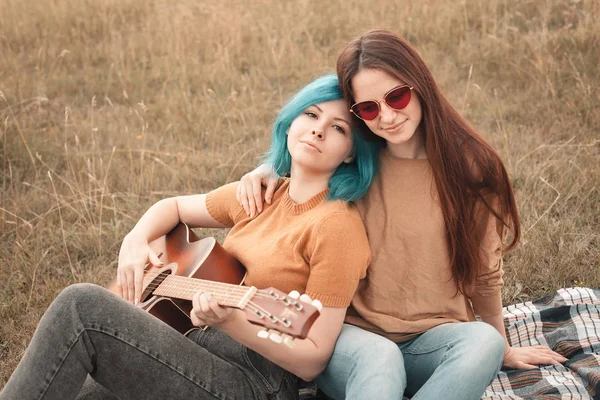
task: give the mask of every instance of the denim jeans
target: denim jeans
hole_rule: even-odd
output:
[[[401,400],[404,395],[411,396],[413,400],[432,399],[459,400],[479,399],[501,368],[505,346],[503,338],[491,325],[480,322],[445,323],[433,328],[408,342],[397,344],[383,337],[354,326],[345,324],[336,345],[334,353],[324,373],[317,378],[317,384],[327,395],[337,400],[345,399],[358,399]]]
[[[126,302],[104,289],[90,284],[77,284],[64,289],[44,314],[22,359],[0,395],[0,400],[74,399],[80,394],[81,398],[128,399],[298,399],[296,377],[216,329],[196,330],[186,337],[149,314]],[[99,384],[87,383],[84,393],[79,393],[88,374]]]

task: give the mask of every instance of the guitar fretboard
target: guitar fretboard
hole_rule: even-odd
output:
[[[188,300],[192,300],[194,294],[201,290],[210,294],[217,300],[220,305],[239,308],[243,308],[257,291],[255,287],[248,287],[217,282],[174,275],[168,275],[153,292],[155,295]]]

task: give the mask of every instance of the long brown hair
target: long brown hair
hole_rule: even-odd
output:
[[[520,237],[520,224],[512,188],[505,168],[498,154],[459,114],[442,95],[431,73],[417,52],[403,39],[388,30],[371,31],[349,43],[342,52],[337,61],[337,74],[345,96],[350,105],[355,101],[351,84],[353,77],[362,69],[374,69],[386,72],[413,87],[421,100],[422,116],[420,129],[424,132],[425,148],[432,170],[437,189],[445,223],[452,274],[460,291],[465,294],[475,282],[481,265],[480,238],[475,237],[477,221],[477,206],[481,201],[507,229],[512,230],[512,238],[505,251],[515,247]],[[362,130],[372,137],[377,137],[359,120]]]

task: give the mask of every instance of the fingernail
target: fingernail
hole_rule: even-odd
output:
[[[135,298],[134,303],[134,305],[137,305],[139,303],[139,299],[137,298]]]
[[[206,292],[205,296],[208,302],[209,300],[209,302],[212,301],[212,297],[211,294],[207,293]]]

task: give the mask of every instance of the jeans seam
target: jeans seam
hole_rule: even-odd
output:
[[[402,352],[405,353],[413,355],[425,354],[434,352],[443,348],[444,347],[451,347],[451,342],[447,342],[436,346],[432,346],[423,348],[407,349],[403,349]]]
[[[72,350],[73,348],[78,342],[81,336],[85,330],[85,328],[84,328],[77,334],[76,334],[75,338],[69,347],[67,351],[61,361],[52,375],[44,390],[43,390],[41,394],[40,399],[43,399],[49,388],[59,372],[66,359]]]
[[[115,334],[108,332],[98,325],[96,328],[95,326],[89,327],[84,327],[84,331],[93,331],[110,336],[119,340],[123,343],[134,348],[148,356],[157,362],[167,367],[177,374],[183,377],[205,391],[210,395],[217,399],[222,400],[229,400],[229,397],[214,393],[207,388],[203,382],[197,381],[186,375],[178,371],[177,368],[171,365],[165,361],[159,359],[154,356],[136,345]],[[83,331],[77,336],[80,337]]]
[[[245,346],[242,350],[242,356],[246,362],[251,368],[258,376],[266,387],[268,391],[272,392],[270,393],[275,393],[276,391],[265,376],[257,369],[250,359],[248,354],[248,350]]]
[[[355,367],[357,363],[355,358],[351,355],[346,353],[340,352],[334,353],[335,356],[342,356],[354,362],[354,367]]]

